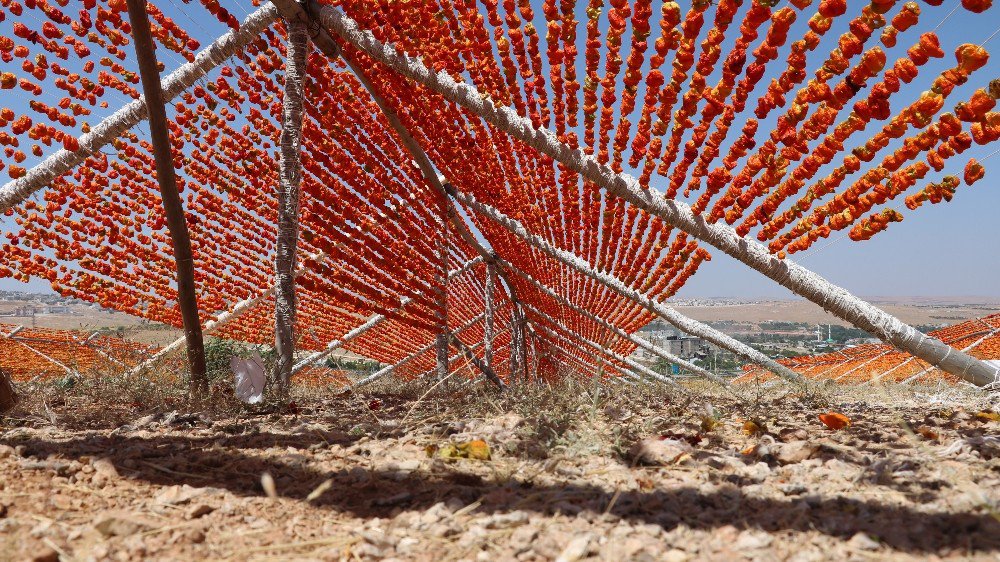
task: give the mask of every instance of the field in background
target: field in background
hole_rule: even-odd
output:
[[[675,307],[679,312],[701,321],[727,321],[756,323],[769,321],[800,322],[820,324],[848,325],[844,321],[829,314],[813,303],[803,300],[763,300],[755,302],[740,301],[731,299],[689,299],[678,301]],[[1000,298],[978,297],[868,297],[868,301],[912,325],[949,325],[1000,311]]]

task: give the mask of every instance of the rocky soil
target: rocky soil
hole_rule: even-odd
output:
[[[0,424],[0,559],[7,560],[511,560],[816,560],[927,559],[1000,560],[1000,420],[987,403],[960,396],[932,401],[922,396],[889,404],[879,395],[808,397],[772,391],[754,398],[635,390],[619,396],[590,386],[565,386],[501,398],[486,392],[406,392],[297,398],[297,405],[275,412],[166,409],[166,405],[113,404],[71,399],[34,401]],[[831,430],[817,416],[830,411],[848,416],[850,427]],[[481,440],[489,446],[490,460],[479,459],[468,443]]]

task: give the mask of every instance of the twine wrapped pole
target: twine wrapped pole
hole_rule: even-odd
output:
[[[295,275],[299,228],[299,207],[302,177],[301,149],[304,96],[304,85],[307,71],[306,60],[309,48],[309,34],[305,23],[298,20],[286,20],[287,37],[282,124],[280,140],[280,181],[277,191],[278,211],[277,238],[275,258],[275,343],[276,359],[275,378],[281,394],[287,394],[294,359],[295,343],[294,327],[296,319]]]
[[[205,395],[208,391],[208,384],[205,353],[195,285],[193,255],[182,202],[176,184],[162,88],[147,14],[145,0],[127,0],[128,10],[148,116],[158,182],[167,223],[172,242],[176,268],[178,303],[184,326],[190,370],[190,390],[193,395]]]
[[[314,13],[326,29],[388,67],[439,94],[520,141],[546,155],[614,195],[727,254],[852,325],[873,334],[888,343],[973,384],[984,386],[1000,381],[1000,368],[989,365],[924,334],[791,260],[776,257],[762,244],[741,236],[731,226],[709,222],[683,202],[666,198],[652,190],[644,190],[633,177],[616,172],[589,155],[560,141],[555,134],[543,127],[535,128],[531,122],[508,107],[499,107],[470,84],[458,82],[445,72],[433,72],[418,59],[403,54],[377,40],[371,32],[360,28],[357,23],[335,7],[317,7]]]

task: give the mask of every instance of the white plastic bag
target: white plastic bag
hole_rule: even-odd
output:
[[[250,359],[243,359],[239,357],[232,357],[230,364],[235,377],[235,394],[242,401],[249,404],[256,404],[262,400],[265,381],[264,362],[260,355],[255,353]]]

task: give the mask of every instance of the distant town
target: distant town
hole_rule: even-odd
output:
[[[859,345],[881,342],[864,331],[836,323],[831,316],[828,324],[821,310],[797,299],[751,298],[719,298],[672,299],[671,305],[773,358],[785,358],[824,353]],[[130,336],[161,344],[172,339],[171,328],[119,313],[82,300],[67,298],[51,293],[30,293],[0,290],[0,324],[5,324],[70,329],[114,329],[131,328]],[[700,338],[689,336],[658,319],[643,327],[636,335],[663,350],[720,374],[737,375],[744,363],[732,354]],[[879,299],[872,302],[895,303],[897,314],[913,313],[907,321],[925,333],[967,319],[997,311],[1000,307],[996,299],[922,298]],[[641,348],[632,353],[632,359],[664,374],[684,375],[678,367]],[[798,321],[771,320],[787,316],[791,312]],[[736,312],[741,319],[728,319]],[[803,306],[811,308],[804,312],[799,309]],[[144,330],[141,336],[137,328]]]
[[[757,322],[723,321],[706,321],[713,327],[776,359],[826,353],[863,344],[876,344],[882,342],[864,331],[835,324],[815,324],[804,322],[765,321]],[[718,373],[736,375],[744,364],[730,352],[722,349],[700,338],[686,335],[665,322],[657,320],[640,330],[636,335],[656,347]],[[678,369],[651,352],[640,348],[633,353],[632,358],[663,374],[678,374]],[[915,326],[925,332],[941,328],[944,324]],[[699,306],[709,306],[699,300]],[[738,304],[748,304],[745,300]]]

